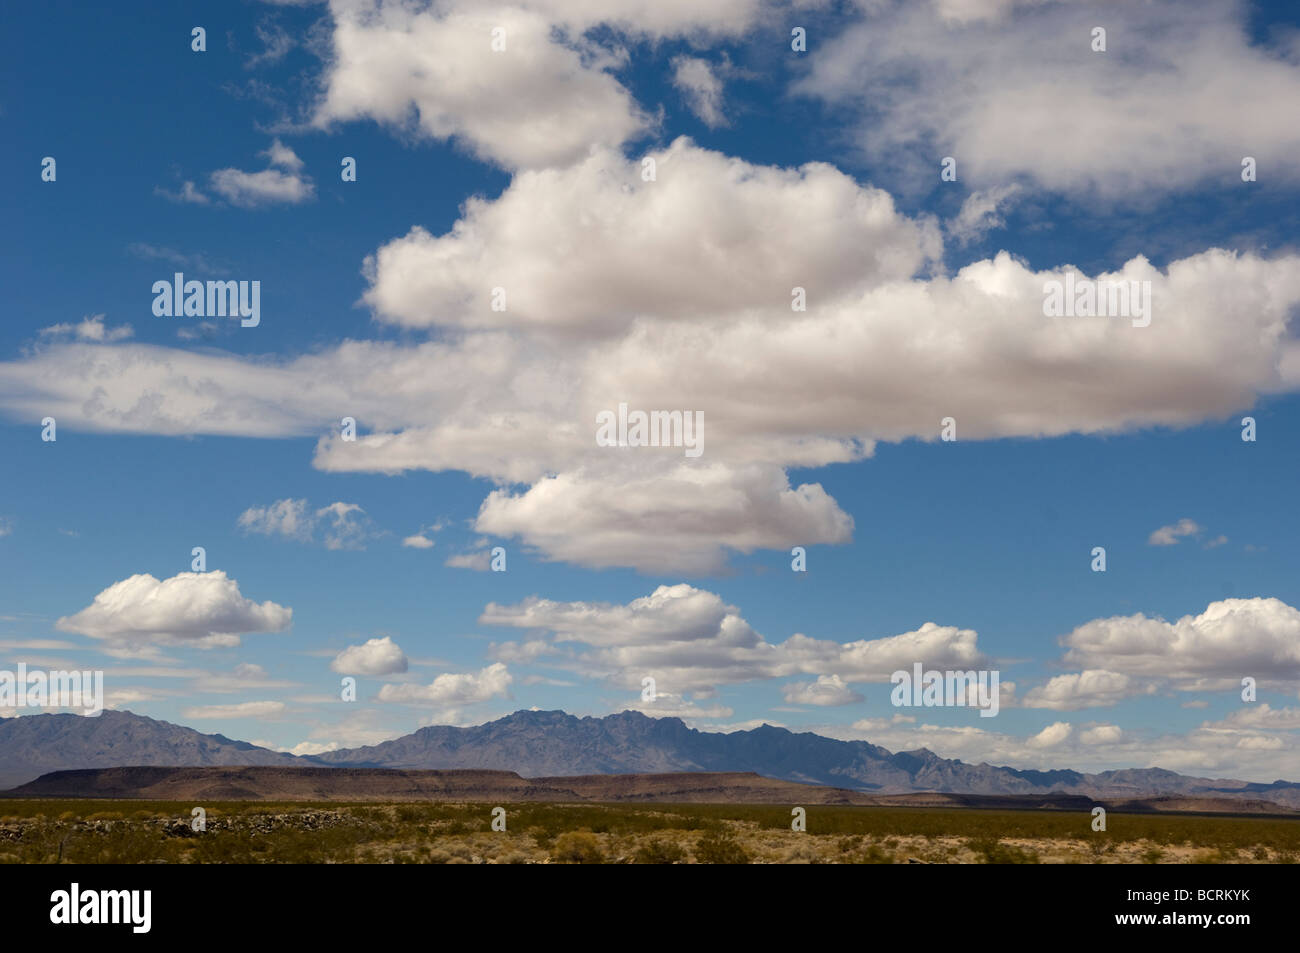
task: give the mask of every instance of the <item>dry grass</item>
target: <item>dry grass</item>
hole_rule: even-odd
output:
[[[507,804],[507,832],[492,831],[490,804],[430,803],[324,805],[250,803],[206,805],[207,831],[190,830],[191,804],[132,801],[6,801],[0,804],[0,863],[642,863],[871,864],[916,863],[1018,864],[1291,863],[1300,852],[1300,820],[1249,817],[1108,815],[1108,832],[1091,832],[1091,816],[1071,813],[932,810],[911,808],[809,807],[807,833],[789,830],[789,806],[621,804]]]

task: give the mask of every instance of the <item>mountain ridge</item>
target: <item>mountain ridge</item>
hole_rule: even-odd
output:
[[[14,787],[56,770],[137,766],[309,766],[411,770],[490,770],[515,772],[526,779],[587,775],[754,772],[766,778],[886,795],[928,792],[975,795],[1038,795],[1052,793],[1107,797],[1195,796],[1264,799],[1289,808],[1300,808],[1300,783],[1279,780],[1271,783],[1190,777],[1160,768],[1123,768],[1092,774],[1071,769],[1036,770],[944,759],[925,747],[896,753],[866,741],[846,741],[770,725],[729,733],[701,731],[674,717],[653,718],[632,710],[595,718],[554,711],[519,711],[474,727],[431,726],[376,744],[299,757],[120,710],[107,710],[94,719],[72,714],[46,714],[0,719],[0,788]]]

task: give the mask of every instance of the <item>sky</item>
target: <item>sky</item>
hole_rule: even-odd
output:
[[[0,667],[103,670],[107,705],[300,754],[378,742],[432,724],[474,725],[526,707],[598,716],[631,708],[723,732],[765,724],[1023,768],[1161,767],[1200,776],[1300,780],[1300,593],[1296,478],[1300,470],[1300,125],[1300,10],[1289,4],[1156,1],[1135,5],[1019,0],[740,0],[603,3],[586,0],[175,3],[165,9],[53,1],[5,8],[0,36],[5,316],[0,338]],[[891,674],[913,668],[998,672],[999,710],[893,705]],[[702,449],[600,445],[596,420],[620,407],[701,415]],[[1048,315],[1046,287],[1065,276],[1147,289],[1146,314]],[[257,319],[162,309],[175,276],[258,284]]]

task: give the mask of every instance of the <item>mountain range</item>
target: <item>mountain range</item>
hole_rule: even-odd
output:
[[[925,791],[983,795],[1035,795],[1058,793],[1110,798],[1170,796],[1258,799],[1300,809],[1300,783],[1281,781],[1265,783],[1191,777],[1159,768],[1125,769],[1091,774],[1069,769],[1037,771],[944,759],[925,748],[896,753],[864,741],[844,741],[768,725],[723,734],[689,728],[679,718],[651,718],[633,710],[602,717],[577,717],[561,711],[522,711],[475,727],[433,726],[376,745],[298,757],[123,711],[107,710],[94,719],[72,714],[46,714],[0,719],[0,788],[14,787],[56,770],[137,766],[297,766],[431,770],[464,769],[511,771],[525,778],[592,775],[692,772],[752,772],[771,779],[823,785],[873,794],[900,794]]]

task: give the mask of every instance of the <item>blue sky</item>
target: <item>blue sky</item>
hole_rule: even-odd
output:
[[[1300,627],[1295,476],[1300,470],[1300,257],[1297,13],[1285,4],[1151,4],[1139,10],[1006,0],[945,0],[907,5],[629,4],[617,23],[581,0],[400,6],[339,2],[192,4],[142,14],[57,2],[7,11],[0,42],[11,78],[0,98],[8,319],[0,327],[0,665],[102,668],[112,706],[298,752],[373,742],[433,723],[473,724],[529,706],[598,715],[634,706],[715,730],[769,723],[1021,767],[1160,766],[1207,776],[1300,779]],[[998,670],[1014,687],[994,719],[967,708],[898,709],[890,704],[888,672],[912,664]],[[1152,322],[1043,316],[1042,280],[1065,269],[1153,281]],[[705,454],[596,447],[592,411],[625,400],[642,407],[703,411]],[[261,323],[154,315],[152,285],[179,270],[188,278],[260,281]],[[193,546],[206,548],[208,579],[188,576]],[[345,673],[359,677],[359,700],[338,699]],[[494,546],[507,551],[506,572],[483,571]],[[807,287],[809,311],[790,311],[791,286]],[[507,312],[486,307],[494,286],[511,292]],[[346,415],[359,421],[356,444],[336,437]],[[792,573],[790,549],[807,547],[808,572]],[[957,182],[940,180],[941,157],[957,157]],[[1107,548],[1107,572],[1090,571],[1092,547]],[[488,48],[494,24],[506,24],[506,50]],[[957,441],[937,439],[945,415],[956,418]],[[1257,158],[1257,181],[1241,181],[1242,156]],[[807,29],[807,51],[790,50],[791,27]],[[357,181],[340,180],[341,157],[357,159]],[[1090,49],[1094,25],[1107,26],[1107,51]],[[191,27],[206,28],[207,51],[191,51]],[[641,701],[642,677],[655,677],[660,698]],[[57,418],[57,441],[40,440],[44,416]],[[1257,701],[1242,701],[1241,678],[1258,680]],[[1244,415],[1256,418],[1257,440],[1241,441]]]

